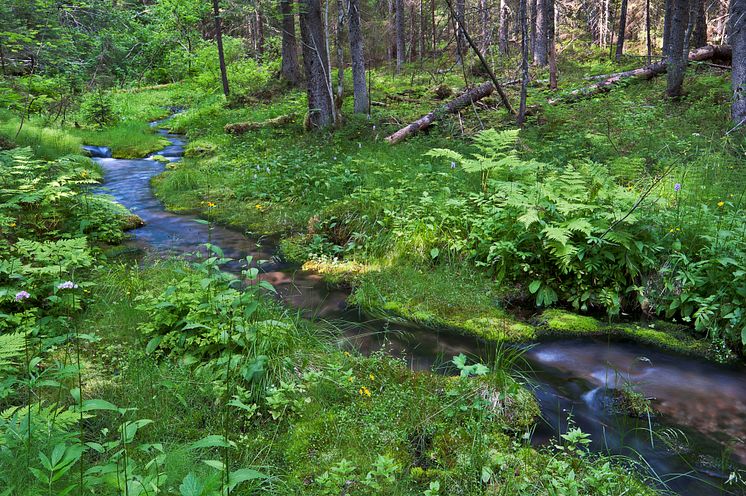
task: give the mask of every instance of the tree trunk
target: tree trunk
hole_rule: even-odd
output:
[[[556,26],[555,19],[555,0],[545,0],[547,7],[547,38],[550,78],[550,89],[557,89],[557,59],[555,33]]]
[[[215,35],[217,43],[219,62],[223,92],[226,98],[229,96],[230,92],[224,53],[222,38],[222,21],[220,11],[219,0],[212,0],[215,28]]]
[[[567,103],[590,97],[602,93],[610,91],[613,86],[626,79],[630,78],[651,79],[667,71],[667,65],[666,61],[660,61],[641,68],[623,72],[594,77],[591,79],[602,79],[602,81],[586,87],[575,90],[570,93],[559,98],[549,100],[549,104]],[[731,59],[732,53],[731,47],[727,45],[709,45],[690,51],[687,57],[689,61],[702,61],[710,59],[721,59],[726,60]]]
[[[526,100],[529,75],[529,47],[527,9],[526,0],[519,0],[519,14],[521,30],[521,44],[522,54],[521,65],[522,73],[520,99],[519,110],[517,117],[517,124],[522,127],[525,121],[526,111]]]
[[[616,61],[619,62],[623,54],[624,45],[626,29],[627,15],[628,0],[622,0],[621,5],[617,43],[616,52]]]
[[[667,87],[666,92],[668,97],[679,97],[682,93],[682,88],[686,65],[686,60],[684,52],[685,46],[685,37],[689,14],[689,0],[672,0],[673,4],[670,32],[670,52],[667,58]]]
[[[360,0],[349,0],[349,30],[350,48],[352,63],[352,68],[354,99],[354,113],[369,113],[369,100],[366,82],[364,51],[364,43],[361,29],[360,4]]]
[[[732,88],[733,92],[732,111],[732,118],[735,126],[742,126],[746,124],[746,0],[731,0],[730,13],[729,39],[733,49],[732,60]]]
[[[465,29],[465,0],[456,0],[455,9],[455,19],[454,19],[456,30],[456,41],[457,55],[456,60],[457,64],[463,64],[463,57],[466,52],[466,45],[463,34],[462,25]]]
[[[671,24],[673,16],[673,4],[675,0],[665,0],[664,28],[663,34],[662,47],[662,52],[663,58],[669,57],[670,49],[670,40]]]
[[[405,60],[405,25],[404,2],[403,0],[395,0],[395,5],[396,45],[396,74],[400,73]]]
[[[507,0],[500,0],[500,5],[499,28],[498,32],[499,40],[499,51],[501,55],[508,55],[509,51],[509,8],[507,4]]]
[[[282,51],[281,74],[284,79],[294,86],[299,83],[299,73],[294,16],[292,9],[291,0],[280,0],[280,9],[282,17]]]
[[[700,47],[707,44],[707,30],[705,6],[705,0],[693,0],[696,5],[694,26],[694,30],[692,36],[692,43],[693,47]]]
[[[426,31],[427,24],[426,19],[424,8],[424,0],[419,0],[419,18],[420,22],[419,31],[420,57],[421,59],[425,57],[427,52]]]
[[[337,68],[337,82],[336,101],[335,108],[339,110],[341,108],[344,95],[344,72],[345,68],[343,39],[344,37],[344,32],[345,14],[343,0],[337,0],[337,22],[335,38],[335,44]]]
[[[547,0],[537,0],[536,4],[535,25],[535,39],[533,55],[533,60],[535,65],[542,67],[546,66],[548,62],[547,45]]]
[[[325,33],[322,20],[320,0],[301,0],[300,24],[304,66],[306,75],[309,113],[308,120],[309,127],[318,128],[324,128],[334,123],[334,111],[332,97],[332,90],[329,84],[329,76],[328,53],[326,48]]]
[[[646,0],[646,38],[647,58],[647,62],[649,66],[652,62],[652,47],[651,28],[650,5],[650,0]]]
[[[388,143],[393,145],[426,128],[445,114],[454,113],[493,93],[495,89],[494,84],[490,81],[468,90],[452,101],[440,107],[385,138]]]
[[[530,54],[534,55],[536,48],[536,24],[537,4],[537,0],[530,0],[529,6],[530,10],[527,14],[527,21],[530,27],[530,44],[529,51],[530,49]]]
[[[436,0],[431,0],[431,28],[432,34],[432,51],[434,56],[437,49],[437,37],[436,14]]]
[[[265,47],[264,24],[264,17],[262,12],[258,7],[256,10],[257,42],[257,60],[261,60],[263,56]]]
[[[481,50],[484,52],[488,51],[492,43],[492,30],[489,0],[479,0],[480,8],[481,39]]]
[[[411,62],[415,62],[417,58],[418,42],[418,21],[417,16],[416,5],[413,0],[410,5],[410,50],[409,59]]]

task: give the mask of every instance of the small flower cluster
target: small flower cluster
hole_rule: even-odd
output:
[[[58,290],[73,289],[77,289],[78,285],[71,281],[65,281],[65,282],[58,284],[57,288]]]
[[[22,301],[31,297],[30,293],[24,290],[22,290],[15,295],[15,301],[18,302]]]

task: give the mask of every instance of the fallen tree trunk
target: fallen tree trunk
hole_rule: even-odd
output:
[[[426,128],[446,114],[451,114],[455,113],[469,105],[490,95],[495,91],[495,85],[490,81],[467,90],[455,99],[445,104],[385,138],[388,143],[393,145]]]
[[[256,130],[264,128],[271,128],[278,127],[293,123],[295,120],[295,116],[291,114],[283,115],[260,122],[244,122],[225,124],[224,131],[228,134],[236,135],[244,133],[251,130]]]
[[[611,88],[623,80],[631,78],[650,79],[666,72],[666,61],[660,61],[644,67],[628,71],[602,76],[597,76],[592,78],[603,78],[603,80],[586,87],[575,90],[563,96],[548,101],[549,104],[566,103],[575,101],[610,91]],[[688,61],[692,62],[713,59],[731,59],[731,47],[727,45],[714,46],[708,45],[691,51],[688,56]]]

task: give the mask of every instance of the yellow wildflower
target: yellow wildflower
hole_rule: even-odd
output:
[[[369,377],[371,381],[375,380],[375,376],[372,372],[369,376]]]
[[[349,382],[353,382],[354,380],[355,379],[351,376],[349,376],[348,379]]]
[[[12,228],[16,227],[17,224],[14,222],[13,222],[8,225]]]
[[[263,210],[264,207],[260,204],[256,204],[255,207],[256,209],[260,211]]]
[[[359,389],[359,395],[364,396],[371,397],[371,393],[369,389],[366,387],[364,386]]]
[[[717,203],[717,205],[720,209],[721,208],[725,205],[725,202],[723,201],[721,201]]]
[[[207,202],[207,204],[208,208],[212,208],[216,206],[216,204],[212,202]]]
[[[350,353],[346,351],[344,353],[345,356],[349,357],[350,355]]]

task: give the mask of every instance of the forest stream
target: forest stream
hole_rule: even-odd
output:
[[[724,484],[732,466],[746,466],[746,372],[743,368],[721,366],[692,358],[647,348],[628,342],[584,339],[539,342],[526,350],[526,378],[533,386],[544,416],[533,435],[534,442],[540,444],[549,442],[567,429],[568,419],[592,437],[594,450],[636,457],[638,453],[671,491],[686,495],[737,494]],[[221,247],[227,257],[240,260],[250,256],[259,264],[263,279],[271,283],[289,306],[303,311],[305,315],[333,323],[342,331],[346,345],[367,354],[381,349],[404,358],[413,370],[425,370],[445,363],[460,353],[488,360],[490,346],[474,338],[420,327],[410,323],[369,318],[346,304],[348,290],[327,285],[321,276],[284,263],[276,256],[277,244],[275,239],[250,237],[223,227],[198,222],[198,217],[168,212],[151,191],[150,180],[165,170],[164,163],[152,158],[133,160],[113,159],[105,147],[85,147],[104,170],[105,184],[97,192],[108,194],[143,219],[145,225],[133,232],[132,244],[161,256],[177,256],[197,252],[202,244],[209,242]],[[614,390],[629,384],[649,399],[659,414],[652,418],[633,418],[614,407]],[[185,138],[159,128],[158,132],[172,144],[157,154],[173,161],[179,161],[184,151]],[[239,273],[239,262],[225,268]],[[157,128],[163,121],[151,124]]]

